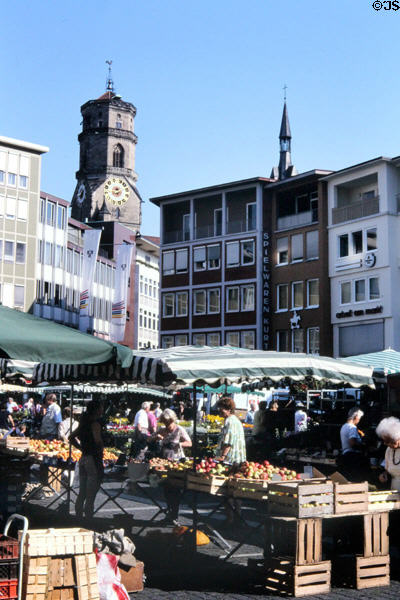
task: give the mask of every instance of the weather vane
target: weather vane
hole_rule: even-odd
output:
[[[286,94],[287,88],[288,90],[286,83],[283,87],[284,93],[284,102],[286,102]]]
[[[108,66],[108,76],[106,80],[106,91],[114,92],[114,83],[112,78],[112,74],[111,70],[112,60],[107,60],[105,61]]]

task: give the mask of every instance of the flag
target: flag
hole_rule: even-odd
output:
[[[83,264],[82,281],[81,285],[80,302],[79,329],[86,332],[89,328],[89,314],[90,304],[92,297],[92,290],[96,263],[99,245],[101,234],[101,230],[94,229],[92,230],[86,230],[84,234]]]
[[[112,307],[111,340],[118,342],[123,341],[125,330],[127,307],[128,283],[130,273],[133,249],[133,245],[129,244],[123,244],[118,247],[115,277],[115,286]]]

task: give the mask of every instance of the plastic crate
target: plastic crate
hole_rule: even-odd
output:
[[[13,600],[17,599],[18,595],[18,579],[12,579],[8,580],[0,581],[0,600]]]
[[[0,584],[4,580],[9,580],[13,579],[18,578],[18,565],[19,565],[18,561],[0,561]]]
[[[18,540],[4,535],[0,534],[0,561],[7,560],[12,560],[19,559],[19,544]]]

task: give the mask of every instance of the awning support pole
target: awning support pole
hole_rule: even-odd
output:
[[[196,469],[198,457],[197,456],[198,452],[197,435],[197,394],[196,385],[194,382],[193,387],[193,470],[196,474]],[[193,507],[193,550],[196,554],[197,550],[197,530],[198,524],[197,495],[197,491],[194,490]]]
[[[68,468],[68,477],[67,498],[67,504],[66,513],[69,517],[70,513],[71,489],[71,470],[72,469]],[[71,437],[72,432],[73,420],[73,402],[74,388],[74,384],[71,384],[70,397],[70,422],[69,437]],[[70,438],[69,440],[69,447],[68,464],[69,468],[71,464],[72,450],[72,443]]]

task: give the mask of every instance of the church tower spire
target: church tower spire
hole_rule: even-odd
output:
[[[286,98],[286,85],[284,88],[285,91],[284,104],[279,138],[280,144],[280,155],[279,166],[272,169],[271,176],[276,179],[282,180],[297,174],[297,172],[291,160],[291,133],[287,107]]]

